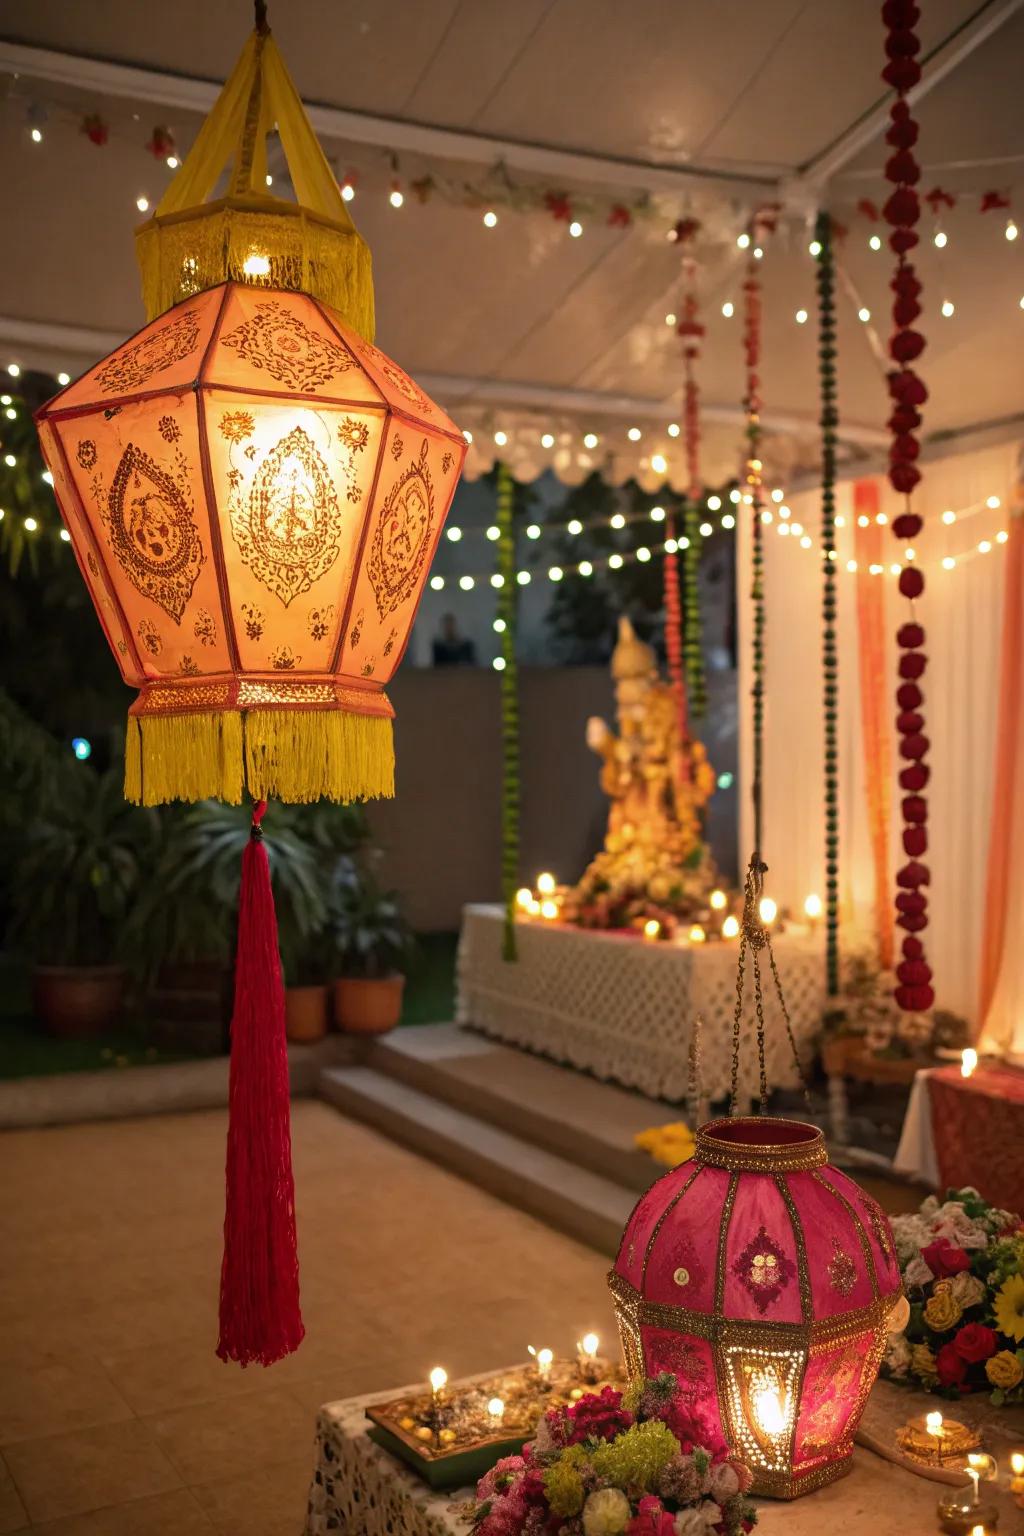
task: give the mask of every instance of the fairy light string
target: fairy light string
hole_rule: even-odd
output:
[[[822,648],[824,741],[826,986],[830,997],[839,992],[839,821],[838,798],[838,674],[836,624],[835,486],[838,415],[836,379],[836,346],[834,272],[831,217],[822,210],[817,217],[815,232],[819,321],[819,356],[822,483]]]
[[[519,882],[520,822],[520,753],[518,684],[516,658],[517,583],[514,520],[514,482],[508,466],[501,460],[497,466],[498,573],[503,577],[497,591],[498,621],[501,625],[501,711],[503,764],[501,814],[502,856],[502,886],[505,914],[502,957],[507,961],[517,960],[515,915],[517,890]]]

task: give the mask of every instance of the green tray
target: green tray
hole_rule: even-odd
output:
[[[407,1435],[402,1430],[380,1423],[371,1407],[366,1412],[373,1422],[367,1434],[374,1442],[407,1464],[433,1489],[438,1491],[473,1486],[502,1457],[521,1453],[530,1436],[496,1438],[480,1442],[468,1448],[449,1452],[429,1446]]]

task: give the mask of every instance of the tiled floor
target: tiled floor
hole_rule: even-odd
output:
[[[316,1407],[325,1400],[405,1384],[440,1362],[455,1376],[521,1359],[527,1341],[568,1350],[583,1331],[613,1332],[602,1258],[343,1118],[323,1103],[299,1101],[292,1112],[306,1342],[295,1356],[266,1372],[225,1366],[215,1356],[225,1118],[222,1111],[6,1134],[0,1141],[0,1536],[29,1529],[52,1536],[297,1536],[301,1532]]]

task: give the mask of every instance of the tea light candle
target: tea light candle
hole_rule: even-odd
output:
[[[725,940],[736,938],[739,934],[740,928],[739,920],[734,915],[730,915],[724,921],[722,927],[722,935]]]
[[[654,941],[658,939],[661,931],[661,924],[657,919],[651,918],[644,923],[643,930],[643,935],[646,940],[650,941]]]
[[[769,926],[773,923],[777,915],[777,905],[773,898],[765,896],[761,898],[759,905],[759,916],[762,924]]]
[[[524,887],[517,890],[515,899],[517,907],[522,911],[529,912],[533,901],[533,892],[528,888]]]
[[[806,898],[804,904],[804,912],[813,927],[822,916],[823,906],[821,897],[815,893],[811,893]]]
[[[550,1348],[535,1349],[532,1345],[528,1345],[528,1352],[536,1361],[538,1381],[543,1386],[547,1386],[554,1357],[553,1352]]]
[[[693,924],[689,931],[689,942],[696,944],[700,944],[705,942],[706,936],[704,928],[699,924]]]
[[[577,1345],[577,1349],[585,1360],[592,1362],[596,1359],[599,1343],[599,1337],[592,1332],[584,1335]]]
[[[540,913],[543,918],[549,920],[553,920],[558,917],[559,911],[557,903],[551,899],[544,899],[540,905]]]
[[[926,1413],[925,1420],[927,1433],[935,1438],[935,1451],[936,1459],[941,1461],[941,1438],[943,1431],[943,1415],[938,1410]]]
[[[448,1380],[447,1371],[438,1365],[432,1369],[429,1375],[429,1380],[433,1401],[436,1406],[441,1393]]]
[[[972,1076],[978,1064],[978,1055],[975,1049],[969,1047],[963,1049],[961,1059],[961,1074],[964,1078],[968,1078]]]
[[[549,872],[542,872],[537,876],[536,887],[541,896],[546,897],[554,894],[556,887],[556,883],[554,875]]]
[[[503,1419],[505,1408],[504,1401],[499,1397],[492,1397],[487,1404],[487,1411],[492,1424],[499,1425]]]
[[[1024,1508],[1024,1452],[1013,1452],[1010,1458],[1011,1472],[1010,1491],[1019,1507]]]
[[[727,897],[725,892],[720,889],[715,889],[710,893],[709,902],[712,909],[716,911],[721,911],[727,906]]]

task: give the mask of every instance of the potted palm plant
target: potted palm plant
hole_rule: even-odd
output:
[[[158,831],[155,812],[125,803],[119,774],[113,770],[98,775],[84,764],[75,764],[73,773],[61,774],[59,792],[45,797],[21,837],[11,884],[17,898],[8,937],[13,947],[20,947],[33,962],[32,987],[34,1016],[55,1035],[76,1036],[99,1033],[116,1019],[123,1006],[127,973],[127,919],[155,854]]]
[[[406,966],[413,951],[412,935],[393,892],[382,891],[366,861],[349,860],[340,861],[335,871],[333,908],[335,952],[340,972],[334,983],[334,1010],[337,1027],[349,1033],[378,1034],[387,1032],[398,1023],[401,1013]]]

